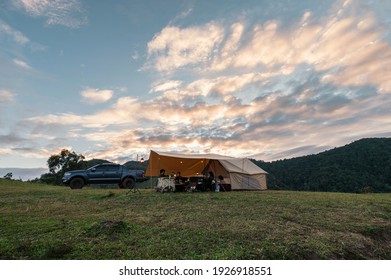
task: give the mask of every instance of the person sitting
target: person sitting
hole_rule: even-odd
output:
[[[180,184],[184,183],[182,182],[183,178],[182,179],[181,173],[182,172],[178,171],[175,177],[176,184]]]
[[[175,176],[175,185],[176,191],[180,191],[181,192],[185,191],[186,181],[185,183],[185,178],[181,176],[181,172],[179,171],[178,171]]]
[[[159,177],[167,177],[165,174],[165,169],[161,169],[159,175]]]

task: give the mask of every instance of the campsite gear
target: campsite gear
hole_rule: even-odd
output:
[[[192,191],[204,191],[205,189],[205,177],[202,175],[197,175],[189,178],[189,190]]]

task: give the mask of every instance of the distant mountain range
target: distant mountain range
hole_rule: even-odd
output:
[[[49,171],[48,170],[47,168],[0,168],[0,178],[2,178],[8,173],[12,173],[12,179],[25,181],[32,180],[36,178],[40,178],[41,175]]]
[[[356,141],[350,144],[313,155],[304,156],[290,159],[279,160],[271,162],[253,161],[259,166],[268,172],[268,189],[295,190],[322,191],[349,192],[353,192],[357,193],[366,192],[391,192],[391,138],[368,138]]]

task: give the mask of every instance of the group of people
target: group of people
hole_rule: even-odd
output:
[[[209,171],[208,175],[206,177],[206,182],[205,184],[206,190],[214,191],[215,192],[219,192],[220,190],[221,185],[222,187],[223,181],[224,179],[222,175],[219,175],[217,180],[215,180],[214,175],[212,171]]]
[[[175,177],[177,179],[182,178],[181,176],[181,172],[179,171],[175,174],[173,171],[171,174],[167,175],[165,173],[165,169],[161,169],[159,173],[159,177]]]
[[[215,180],[214,173],[210,170],[207,175],[205,177],[204,183],[201,190],[208,191],[206,190],[217,192],[219,192],[224,182],[224,179],[222,175],[219,175],[217,180]],[[165,169],[161,169],[159,175],[159,177],[175,177],[175,181],[176,185],[185,185],[185,183],[184,179],[186,179],[181,176],[181,172],[179,170],[176,174],[174,173],[167,175],[165,173]]]

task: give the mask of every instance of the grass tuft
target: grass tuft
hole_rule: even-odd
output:
[[[90,237],[96,237],[101,235],[110,236],[114,236],[114,235],[123,233],[128,230],[128,228],[126,224],[122,221],[116,221],[104,220],[106,221],[102,221],[95,223],[90,227],[86,230],[86,235]]]
[[[67,243],[59,243],[57,244],[52,244],[45,250],[42,256],[42,259],[46,260],[50,260],[61,259],[66,258],[67,254],[69,254],[72,252],[73,248],[71,244]]]
[[[102,199],[111,198],[115,196],[115,193],[113,192],[109,192],[108,194],[104,195],[101,197]]]

